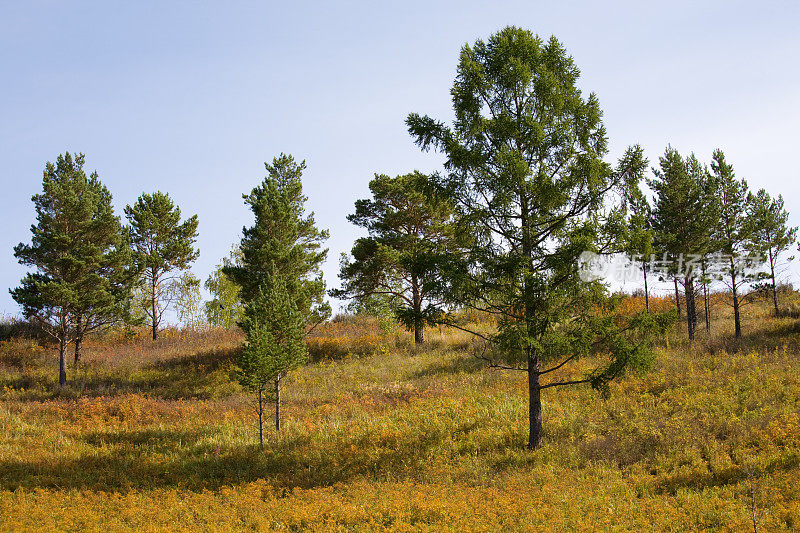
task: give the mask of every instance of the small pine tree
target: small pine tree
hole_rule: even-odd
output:
[[[394,315],[408,330],[413,331],[416,345],[423,344],[425,323],[432,323],[441,312],[439,294],[442,283],[437,266],[446,247],[452,254],[456,249],[452,221],[454,206],[444,195],[430,186],[428,177],[418,171],[393,178],[385,175],[376,175],[369,185],[374,198],[357,200],[354,213],[348,216],[349,221],[368,230],[369,236],[357,240],[352,249],[352,255],[343,257],[341,264],[342,289],[331,291],[332,296],[365,301],[372,296],[387,296],[391,298]]]
[[[748,199],[748,223],[751,228],[746,246],[750,253],[765,258],[769,272],[760,274],[759,278],[767,281],[772,297],[775,316],[779,314],[779,309],[777,289],[777,279],[780,255],[789,249],[796,241],[798,228],[788,226],[788,212],[784,206],[784,201],[781,195],[774,199],[764,189],[760,189],[755,195],[750,195]]]
[[[643,178],[647,168],[648,162],[641,147],[637,145],[628,149],[619,163],[617,173],[626,173],[628,177],[626,207],[628,212],[626,227],[625,250],[631,257],[640,261],[643,278],[645,301],[645,309],[649,314],[648,264],[654,252],[653,245],[654,234],[650,223],[651,215],[651,209],[646,197],[642,192],[639,185]]]
[[[736,178],[732,165],[727,162],[723,152],[718,149],[713,152],[712,170],[714,174],[719,218],[715,233],[715,238],[719,250],[727,263],[723,279],[731,293],[734,316],[734,325],[735,337],[742,337],[740,309],[744,299],[743,288],[754,279],[754,273],[747,270],[742,263],[741,257],[746,251],[746,245],[751,239],[753,226],[747,222],[748,200],[749,196],[747,182]]]
[[[148,305],[144,306],[144,310],[150,322],[153,340],[157,339],[159,327],[164,313],[171,300],[170,275],[177,270],[187,270],[200,254],[194,247],[197,236],[198,218],[194,215],[181,222],[181,210],[166,193],[142,194],[133,206],[126,206],[125,213],[130,225],[130,235],[136,263],[143,274],[143,283],[147,288]]]
[[[244,319],[241,325],[246,333],[246,340],[237,361],[236,376],[240,384],[248,390],[257,394],[257,410],[259,425],[259,442],[263,449],[263,423],[264,403],[268,396],[275,402],[275,423],[276,431],[281,432],[281,382],[288,372],[304,363],[307,358],[307,348],[304,341],[305,333],[305,317],[298,311],[295,299],[288,289],[287,284],[279,274],[266,280],[258,295],[245,306]]]

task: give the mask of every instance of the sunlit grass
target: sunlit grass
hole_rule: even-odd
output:
[[[486,369],[469,353],[469,340],[463,333],[433,329],[425,333],[430,345],[415,350],[408,335],[374,322],[336,322],[317,333],[315,361],[291,374],[285,388],[283,434],[268,433],[264,452],[258,450],[253,402],[228,375],[241,337],[236,332],[171,332],[155,343],[146,339],[94,339],[88,343],[84,366],[70,373],[70,388],[58,391],[53,352],[34,350],[27,341],[8,341],[0,349],[0,529],[206,530],[544,530],[750,530],[750,486],[757,494],[759,525],[764,531],[800,528],[800,356],[800,330],[795,319],[771,319],[761,303],[747,311],[744,340],[734,341],[723,310],[715,316],[711,335],[688,345],[682,323],[660,344],[654,368],[646,374],[631,374],[613,385],[607,399],[586,388],[548,389],[544,396],[545,444],[538,452],[525,452],[527,409],[525,375]]]

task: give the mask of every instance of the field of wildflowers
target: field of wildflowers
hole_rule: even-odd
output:
[[[135,334],[109,333],[87,341],[84,364],[70,372],[68,389],[58,391],[53,351],[28,338],[6,338],[0,346],[0,530],[85,530],[96,531],[239,530],[553,531],[751,531],[754,516],[760,531],[799,530],[800,521],[800,324],[797,319],[771,317],[766,303],[756,302],[747,309],[743,340],[733,341],[726,306],[715,301],[711,335],[701,329],[697,342],[689,346],[682,323],[658,344],[656,361],[649,372],[624,376],[605,398],[586,388],[548,389],[544,395],[545,444],[538,452],[525,452],[527,413],[525,376],[486,368],[470,354],[470,338],[457,331],[435,328],[426,331],[427,346],[415,349],[409,334],[376,320],[347,318],[328,323],[308,340],[313,361],[286,378],[284,433],[268,435],[264,451],[258,449],[253,402],[229,376],[241,334],[228,331],[168,331],[156,342]],[[563,371],[580,375],[581,365]],[[644,302],[631,298],[630,309]]]

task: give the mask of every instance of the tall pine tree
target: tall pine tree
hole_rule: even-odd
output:
[[[446,281],[453,305],[477,309],[495,315],[499,326],[496,335],[472,330],[486,341],[485,357],[491,365],[525,372],[528,378],[529,416],[529,449],[542,445],[542,391],[548,388],[586,383],[601,389],[631,366],[646,362],[649,352],[646,338],[623,334],[623,328],[653,324],[655,317],[643,313],[635,318],[636,325],[615,319],[609,311],[612,306],[601,283],[581,280],[577,267],[582,251],[609,253],[621,250],[625,215],[614,200],[624,195],[630,171],[616,172],[603,159],[607,152],[607,140],[596,95],[584,96],[578,87],[579,70],[558,39],[543,40],[525,30],[509,26],[488,38],[462,48],[452,93],[455,117],[452,128],[429,117],[412,114],[406,119],[411,135],[424,150],[434,147],[445,155],[447,173],[441,177],[441,189],[451,192],[459,231],[469,230],[473,237],[464,252],[450,259],[462,268],[448,268]],[[556,376],[578,358],[598,351],[609,358],[585,375],[573,378]]]
[[[302,174],[306,162],[297,163],[291,155],[279,154],[270,165],[265,163],[268,174],[259,186],[243,197],[255,215],[255,225],[244,229],[240,245],[241,259],[239,263],[225,265],[221,272],[239,285],[245,308],[245,318],[241,323],[247,338],[238,361],[240,381],[251,390],[258,392],[260,426],[263,419],[263,396],[266,384],[270,379],[274,384],[274,399],[276,406],[276,429],[280,431],[281,382],[286,373],[305,359],[304,339],[308,332],[330,316],[330,306],[325,300],[325,284],[320,270],[328,251],[322,247],[329,233],[316,227],[313,213],[305,214],[306,198],[302,189]]]
[[[129,297],[134,273],[127,241],[121,230],[119,218],[114,215],[111,194],[100,182],[96,172],[87,177],[83,169],[85,155],[67,153],[58,156],[55,164],[47,162],[43,177],[43,192],[33,197],[38,222],[31,227],[32,235],[31,244],[19,244],[15,249],[15,255],[22,264],[33,267],[36,271],[26,275],[19,287],[10,291],[13,297],[22,307],[24,316],[39,325],[59,343],[59,385],[66,385],[66,351],[69,343],[76,341],[75,362],[80,359],[80,342],[86,332],[122,318]]]
[[[181,210],[166,193],[156,192],[152,194],[142,194],[134,205],[125,207],[125,213],[130,225],[130,237],[137,266],[143,274],[142,283],[146,292],[147,300],[143,307],[151,326],[153,340],[157,339],[160,324],[173,295],[171,283],[178,272],[188,269],[200,254],[194,247],[197,236],[198,218],[194,215],[181,222]]]

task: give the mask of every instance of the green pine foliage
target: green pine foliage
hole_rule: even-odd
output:
[[[452,305],[478,309],[497,317],[498,333],[474,332],[486,341],[484,356],[494,366],[526,371],[529,390],[529,448],[542,445],[542,389],[584,382],[601,389],[627,368],[645,363],[649,358],[647,335],[632,332],[657,326],[654,317],[638,317],[633,321],[605,319],[605,315],[614,304],[601,284],[581,280],[577,267],[582,251],[608,253],[624,250],[625,211],[616,199],[625,197],[632,171],[616,172],[603,158],[607,153],[607,139],[598,99],[593,93],[585,97],[578,87],[579,70],[558,39],[543,40],[526,30],[508,26],[487,40],[463,46],[452,91],[455,119],[452,128],[427,116],[412,114],[406,119],[411,135],[424,150],[435,148],[446,156],[446,174],[440,177],[440,187],[449,192],[456,209],[458,231],[470,233],[472,241],[463,254],[452,257],[446,278]],[[552,371],[595,351],[608,355],[607,361],[578,380],[561,381],[550,379]]]
[[[396,319],[415,334],[415,344],[423,344],[425,324],[433,324],[442,311],[440,295],[442,283],[439,264],[446,249],[453,253],[458,246],[455,240],[452,222],[454,207],[448,197],[430,185],[428,176],[417,171],[392,178],[386,175],[377,175],[369,184],[373,198],[358,200],[355,205],[355,212],[347,217],[350,222],[367,230],[370,235],[356,240],[350,256],[343,256],[339,274],[343,282],[342,289],[331,291],[332,296],[366,302],[370,297],[381,296],[388,297]]]
[[[780,312],[778,299],[777,280],[780,270],[780,256],[796,243],[797,235],[797,227],[792,227],[788,225],[789,212],[785,209],[783,197],[771,198],[765,189],[760,189],[754,196],[752,192],[748,198],[748,208],[747,217],[750,228],[746,245],[750,253],[765,258],[768,271],[759,273],[759,279],[766,280],[766,289],[771,293],[775,315],[779,316]]]
[[[66,385],[66,368],[65,353],[68,343],[75,341],[75,362],[80,359],[81,340],[86,332],[123,319],[135,274],[131,259],[131,251],[118,218],[113,211],[111,194],[100,181],[96,172],[88,176],[83,169],[85,155],[66,153],[58,156],[55,164],[48,162],[43,172],[43,192],[32,197],[38,220],[31,228],[32,239],[30,244],[20,244],[15,247],[15,255],[21,264],[35,268],[34,272],[27,274],[19,287],[10,291],[14,299],[21,305],[24,316],[42,326],[46,332],[59,342],[60,363],[59,384]]]
[[[241,263],[224,265],[221,271],[240,287],[242,300],[247,303],[258,297],[263,287],[275,276],[279,276],[286,282],[289,293],[293,295],[298,310],[306,319],[309,325],[317,324],[330,317],[330,306],[325,300],[326,291],[321,269],[329,251],[322,245],[329,235],[327,230],[321,230],[316,227],[313,213],[305,214],[305,203],[307,199],[302,190],[302,174],[306,167],[305,162],[297,163],[291,155],[281,154],[274,158],[272,164],[265,164],[268,174],[259,186],[242,197],[255,215],[255,225],[243,229],[243,237],[240,244]]]
[[[125,213],[130,225],[130,236],[135,261],[143,275],[141,283],[146,289],[146,304],[142,306],[151,326],[153,340],[157,339],[159,329],[164,313],[172,301],[171,282],[176,272],[188,269],[200,254],[195,248],[197,234],[198,220],[196,214],[181,222],[181,210],[166,193],[156,192],[152,194],[142,194],[133,205],[126,206]]]

